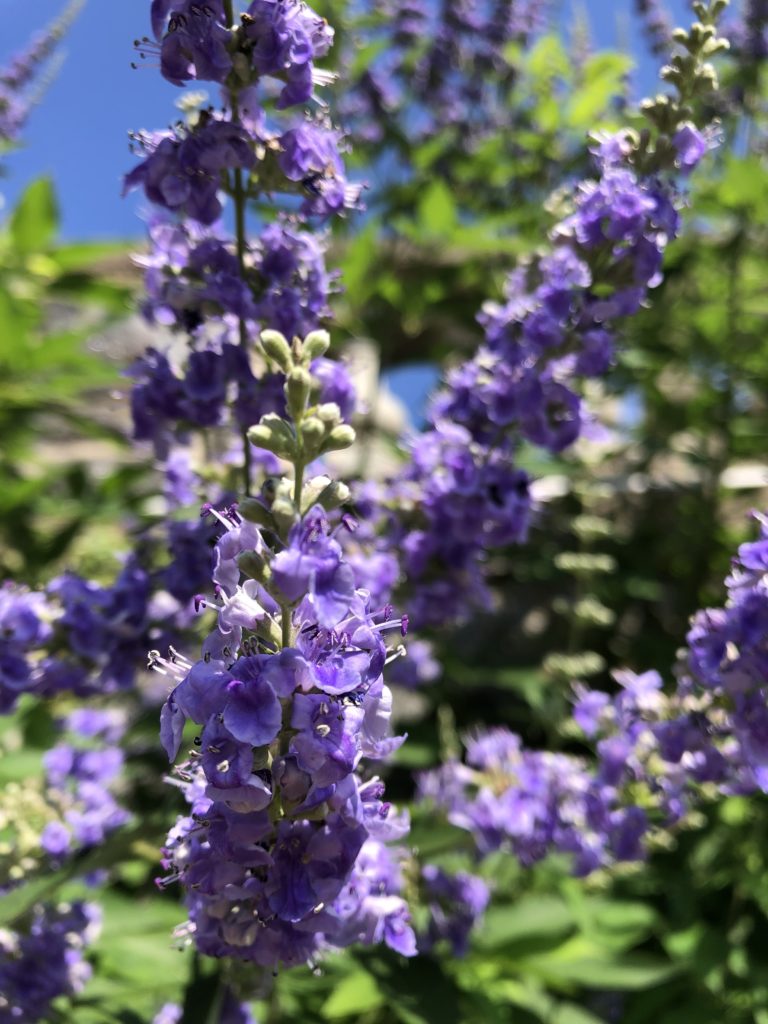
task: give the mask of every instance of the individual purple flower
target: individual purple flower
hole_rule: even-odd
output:
[[[341,362],[320,357],[311,363],[311,371],[313,378],[320,382],[320,401],[334,403],[339,407],[343,419],[348,421],[352,419],[357,405],[357,395],[347,369]]]
[[[429,952],[438,941],[445,940],[449,942],[454,956],[461,957],[467,955],[471,931],[479,924],[490,899],[490,889],[479,877],[463,872],[451,876],[435,865],[427,864],[422,870],[421,876],[429,912],[429,922],[426,932],[418,937],[419,951]]]
[[[348,613],[354,594],[354,574],[350,566],[343,561],[341,547],[333,537],[324,511],[317,505],[291,531],[287,548],[276,555],[272,563],[272,572],[275,582],[287,600],[293,602],[307,595],[306,600],[311,606],[319,624],[331,628]]]
[[[599,691],[589,690],[582,686],[576,686],[576,700],[573,710],[573,719],[585,735],[590,738],[596,735],[600,728],[600,722],[602,714],[609,707],[610,699],[608,695]]]
[[[318,327],[329,314],[328,300],[334,286],[334,278],[327,270],[325,262],[326,242],[322,236],[299,230],[298,226],[285,219],[272,222],[261,233],[255,245],[256,267],[262,280],[262,289],[257,301],[255,315],[264,325],[279,331],[287,338],[302,337]]]
[[[344,164],[340,154],[341,133],[318,122],[306,121],[282,133],[279,139],[278,166],[287,179],[302,186],[306,197],[302,206],[303,215],[324,219],[356,206],[361,189],[347,182]]]
[[[69,852],[72,840],[71,832],[62,821],[52,821],[45,825],[40,836],[40,844],[44,852],[57,861]]]
[[[687,122],[680,126],[673,137],[673,144],[677,152],[681,169],[686,173],[690,171],[698,165],[707,150],[707,144],[704,136],[692,123]]]
[[[291,752],[295,754],[300,768],[310,774],[316,784],[322,786],[337,782],[353,771],[360,757],[359,731],[365,715],[364,709],[351,705],[346,705],[325,695],[297,694],[294,699],[291,727],[298,731],[291,741]]]
[[[300,0],[253,0],[248,9],[243,28],[249,60],[258,76],[266,75],[283,79],[286,83],[278,97],[278,109],[308,102],[312,98],[315,81],[325,82],[332,79],[316,75],[313,61],[326,55],[333,42],[333,29],[306,4]]]
[[[222,662],[202,660],[193,665],[183,680],[174,690],[169,700],[179,708],[184,715],[199,724],[203,724],[220,709],[224,702],[228,686],[233,678]]]
[[[207,225],[213,224],[221,216],[222,206],[218,196],[223,171],[235,169],[251,169],[255,162],[251,140],[243,128],[225,121],[208,119],[192,130],[177,134],[169,134],[143,139],[143,147],[148,156],[125,177],[124,187],[126,192],[141,186],[148,199],[157,205]]]
[[[232,69],[232,58],[229,48],[231,36],[226,22],[222,0],[206,0],[205,4],[192,0],[153,0],[151,11],[152,30],[160,46],[160,65],[163,76],[175,85],[182,85],[191,80],[213,81],[223,83]],[[142,53],[150,51],[145,41],[138,45]]]
[[[257,676],[246,680],[235,679],[227,686],[227,699],[223,715],[223,722],[235,738],[252,746],[260,746],[268,744],[278,735],[282,722],[282,713],[279,701],[272,688],[266,680]]]

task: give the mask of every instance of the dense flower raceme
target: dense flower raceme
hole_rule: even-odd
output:
[[[384,759],[404,740],[388,735],[393,697],[382,676],[386,662],[401,653],[399,639],[407,623],[374,603],[369,592],[357,587],[354,570],[346,560],[337,534],[353,526],[348,516],[335,512],[333,526],[325,509],[336,510],[347,500],[348,490],[324,477],[303,478],[303,467],[328,450],[347,447],[355,436],[337,403],[315,403],[320,376],[332,376],[323,355],[330,341],[323,331],[291,345],[274,330],[261,336],[264,349],[284,370],[286,417],[267,415],[249,432],[252,442],[294,464],[294,479],[273,480],[260,497],[220,511],[205,507],[224,529],[213,556],[214,598],[198,597],[199,608],[217,612],[217,624],[194,665],[177,655],[153,660],[154,667],[178,681],[161,712],[161,737],[171,760],[178,754],[187,720],[200,727],[196,750],[177,772],[192,809],[170,832],[166,852],[169,877],[184,884],[190,921],[187,933],[204,954],[248,960],[266,968],[303,963],[330,946],[383,941],[404,954],[415,953],[415,939],[400,888],[399,853],[385,845],[407,834],[409,821],[385,802],[382,782],[362,775],[362,759]],[[392,632],[398,638],[392,650],[385,641]]]
[[[0,589],[0,713],[7,713],[13,708],[21,693],[33,688],[38,692],[41,687],[33,655],[52,635],[49,608],[44,594],[29,591],[6,581]]]
[[[89,707],[70,713],[63,725],[69,737],[49,750],[44,758],[49,801],[60,808],[61,818],[47,823],[41,833],[41,847],[55,861],[59,861],[73,851],[99,845],[109,833],[127,822],[130,816],[118,803],[112,792],[123,768],[124,756],[119,744],[125,729],[124,719],[119,711],[100,711]]]
[[[597,176],[578,185],[563,204],[567,212],[552,230],[549,251],[519,266],[507,279],[505,303],[487,303],[480,316],[486,340],[473,358],[449,372],[430,409],[431,428],[413,440],[410,462],[393,486],[389,506],[397,509],[391,534],[403,557],[403,570],[415,592],[410,608],[415,625],[437,625],[464,615],[471,604],[486,599],[483,561],[489,549],[526,538],[531,512],[528,475],[516,468],[517,449],[521,440],[558,453],[575,442],[590,421],[578,391],[581,380],[604,375],[613,363],[616,328],[621,320],[636,313],[661,279],[663,253],[679,229],[681,197],[675,184],[696,166],[708,148],[706,138],[691,121],[671,114],[671,100],[659,102],[672,126],[653,152],[640,151],[637,136],[628,131],[596,137],[594,148]],[[641,156],[653,170],[639,172]]]
[[[741,6],[739,17],[733,25],[729,26],[729,31],[737,56],[742,60],[758,63],[768,57],[768,3],[764,0],[744,0]]]
[[[392,698],[380,675],[388,656],[383,634],[403,625],[371,610],[367,593],[355,590],[353,576],[321,508],[315,506],[291,529],[286,547],[270,558],[272,586],[295,608],[291,617],[292,645],[275,651],[257,641],[270,621],[287,614],[264,587],[252,579],[241,583],[237,556],[270,557],[260,531],[231,510],[222,517],[228,528],[217,547],[218,628],[205,644],[206,658],[192,666],[177,663],[173,668],[182,677],[163,709],[163,738],[170,757],[176,754],[186,718],[202,727],[197,755],[180,770],[193,812],[170,832],[167,853],[169,865],[184,882],[195,944],[205,953],[251,960],[267,967],[304,962],[327,944],[385,940],[403,953],[414,947],[406,906],[396,892],[394,866],[385,896],[379,876],[390,855],[380,842],[404,836],[408,822],[383,802],[383,786],[375,779],[365,782],[355,773],[362,758],[384,757],[403,741],[387,737]]]
[[[341,105],[344,117],[354,128],[355,136],[365,141],[378,142],[396,126],[410,137],[431,135],[449,127],[459,129],[465,144],[509,123],[509,93],[517,77],[509,57],[511,43],[525,44],[546,25],[549,4],[524,0],[452,0],[434,5],[423,0],[380,0],[374,6],[377,27],[372,30],[370,5],[361,5],[362,22],[381,52],[355,75]],[[355,51],[351,53],[348,62],[354,66]]]
[[[102,710],[83,707],[70,713],[56,725],[60,739],[43,757],[44,777],[34,775],[7,785],[0,796],[0,893],[13,888],[34,872],[59,867],[76,855],[100,845],[109,834],[128,821],[129,815],[118,802],[124,756],[119,744],[125,729],[125,717],[118,709]]]
[[[16,144],[32,107],[37,101],[44,83],[39,80],[64,34],[82,6],[82,0],[72,0],[58,19],[41,32],[35,35],[25,49],[14,56],[6,66],[0,68],[0,147]]]
[[[481,856],[502,847],[528,865],[555,851],[573,854],[574,870],[581,875],[619,862],[641,860],[655,837],[686,820],[706,792],[739,793],[768,790],[768,684],[766,640],[768,633],[768,520],[760,516],[761,539],[742,546],[727,582],[728,600],[724,608],[701,611],[694,618],[673,691],[665,694],[659,673],[615,673],[620,689],[616,696],[579,687],[572,718],[584,738],[596,744],[596,762],[561,754],[523,750],[519,738],[500,728],[476,734],[468,740],[466,763],[451,762],[421,777],[421,795],[438,803],[454,824],[472,833]]]
[[[333,42],[333,29],[302,0],[254,0],[243,13],[238,27],[228,25],[224,0],[201,4],[191,0],[153,0],[151,13],[153,31],[159,47],[162,73],[172,83],[180,85],[192,80],[223,83],[234,73],[242,87],[265,77],[276,78],[284,83],[278,98],[278,106],[284,108],[305,103],[313,97],[314,85],[327,83],[327,76],[314,68],[314,61],[326,55]],[[136,45],[146,53],[148,39]]]
[[[672,40],[673,26],[670,19],[669,13],[662,0],[635,0],[635,8],[644,30],[647,43],[653,53],[658,56],[664,55],[669,52]]]
[[[7,581],[0,586],[0,714],[12,713],[22,693],[49,699],[63,692],[83,696],[133,689],[149,649],[175,642],[189,623],[193,597],[210,578],[215,531],[209,522],[172,518],[171,511],[197,500],[196,481],[182,448],[170,453],[165,467],[169,514],[163,529],[143,538],[143,551],[130,556],[111,585],[101,584],[68,571],[37,592]],[[156,551],[166,549],[165,563],[155,567],[152,561],[163,561]]]
[[[145,537],[142,557],[148,564],[145,569],[137,553],[129,557],[112,585],[101,584],[69,572],[53,579],[43,591],[31,591],[8,582],[0,586],[0,715],[12,712],[22,693],[47,698],[63,693],[85,696],[133,689],[146,663],[146,651],[179,642],[192,618],[194,596],[210,578],[215,530],[209,522],[169,518],[162,528]],[[160,548],[165,548],[164,563],[156,567],[148,563],[161,560]],[[184,504],[197,497],[187,492]]]
[[[249,358],[239,344],[239,319],[247,323],[248,335],[255,335],[258,323],[269,324],[291,338],[309,333],[328,315],[328,299],[334,287],[334,277],[325,268],[325,237],[301,229],[295,221],[283,217],[265,227],[246,255],[245,278],[219,224],[206,229],[190,221],[175,222],[166,215],[156,215],[150,224],[151,253],[136,259],[146,270],[147,297],[142,307],[150,322],[185,331],[194,345],[193,351],[178,354],[148,350],[129,371],[136,381],[131,396],[136,439],[153,441],[159,452],[165,453],[179,431],[229,424],[243,429],[258,421],[264,413],[283,411],[282,376],[266,370],[263,360]],[[336,363],[334,392],[328,389],[328,400],[337,401],[338,387],[352,388],[344,368]],[[352,415],[350,401],[345,402],[345,416]]]
[[[95,904],[83,902],[53,906],[39,906],[33,909],[27,921],[17,925],[17,930],[0,929],[0,1023],[5,1024],[34,1024],[48,1015],[52,1001],[61,996],[69,996],[81,991],[91,974],[91,967],[84,958],[84,949],[97,938],[100,930],[100,910]]]
[[[314,61],[328,52],[334,34],[325,21],[299,0],[254,0],[236,27],[226,25],[225,4],[200,5],[183,0],[161,0],[152,6],[153,29],[160,47],[162,73],[176,84],[195,78],[223,84],[224,109],[191,110],[188,120],[167,132],[141,134],[134,140],[145,157],[125,178],[126,189],[141,187],[155,208],[150,217],[150,253],[137,259],[146,268],[147,298],[143,308],[147,318],[188,335],[191,350],[170,367],[169,353],[149,351],[134,369],[133,408],[137,439],[152,439],[162,455],[176,432],[225,424],[246,428],[271,411],[276,379],[257,356],[254,340],[263,326],[302,338],[326,317],[334,278],[325,268],[325,238],[305,230],[304,220],[323,221],[357,204],[360,189],[348,183],[342,158],[343,138],[323,116],[277,118],[267,81],[282,83],[276,110],[309,102],[315,86],[329,83],[333,77],[316,70]],[[285,208],[252,242],[246,237],[243,203],[266,191],[275,210],[281,196]],[[237,205],[235,238],[219,222],[226,192]]]
[[[423,890],[429,914],[427,929],[418,939],[419,952],[429,952],[439,941],[448,941],[455,957],[463,957],[468,951],[470,934],[480,921],[490,899],[490,890],[483,880],[466,872],[461,872],[451,875],[434,865],[428,863],[422,870],[421,877]]]

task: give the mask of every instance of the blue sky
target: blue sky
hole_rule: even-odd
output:
[[[63,215],[63,233],[66,238],[129,238],[141,234],[137,197],[121,198],[121,174],[132,165],[127,136],[130,129],[163,127],[175,118],[174,103],[180,91],[164,81],[156,68],[131,69],[133,39],[148,32],[149,0],[89,0],[65,41],[66,59],[41,106],[34,111],[25,133],[25,148],[8,158],[8,176],[0,182],[0,190],[11,203],[26,182],[46,172],[56,181]],[[2,26],[0,65],[61,10],[65,0],[0,0]],[[580,0],[592,23],[593,42],[596,47],[615,46],[618,38],[628,39],[638,56],[642,52],[633,15],[633,0]],[[642,57],[636,79],[640,88],[652,88],[656,73],[655,62]],[[690,18],[683,0],[666,4],[685,24]]]

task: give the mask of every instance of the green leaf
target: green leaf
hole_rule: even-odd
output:
[[[33,878],[0,898],[0,926],[9,925],[29,911],[39,900],[43,899],[56,890],[59,884],[66,879],[68,872],[64,870],[50,874]]]
[[[136,242],[124,241],[106,241],[69,243],[57,247],[52,255],[55,262],[62,271],[68,270],[75,271],[92,270],[95,264],[114,257],[123,257],[127,264],[127,254],[136,246]]]
[[[522,973],[531,973],[550,985],[585,986],[601,989],[628,991],[649,988],[668,979],[678,972],[679,967],[659,957],[637,954],[623,958],[613,958],[592,941],[582,936],[576,936],[557,949],[530,957],[518,962],[517,967]]]
[[[750,209],[755,216],[761,215],[768,205],[768,187],[761,157],[755,155],[741,158],[731,155],[726,160],[724,176],[719,188],[719,199],[720,203],[733,209]]]
[[[376,276],[372,272],[372,266],[376,257],[378,237],[378,229],[375,222],[371,222],[345,247],[344,254],[340,269],[345,288],[345,296],[354,308],[360,308],[377,286]]]
[[[573,1003],[561,1003],[557,1008],[551,1018],[551,1024],[605,1024],[602,1019],[587,1011],[582,1007]]]
[[[428,235],[445,235],[450,233],[457,223],[457,214],[454,199],[447,185],[442,180],[435,180],[425,191],[419,203],[418,210],[418,224]]]
[[[562,42],[556,35],[547,35],[538,40],[530,51],[527,62],[527,70],[536,85],[540,86],[559,76],[566,77],[570,70],[570,60]]]
[[[186,979],[188,970],[188,956],[174,945],[172,930],[184,920],[184,910],[171,900],[155,897],[139,899],[128,899],[106,892],[102,901],[104,916],[103,930],[97,946],[101,973],[104,977],[130,984],[137,989],[155,990],[159,984],[181,986]]]
[[[331,995],[322,1007],[321,1012],[326,1019],[333,1020],[347,1016],[369,1012],[379,1008],[384,1002],[384,996],[372,975],[364,971],[356,971],[343,979],[334,989]]]
[[[461,992],[450,977],[431,959],[422,957],[406,960],[386,953],[362,953],[357,958],[375,978],[395,1019],[405,1024],[460,1024],[462,1019],[461,1004]]]
[[[45,177],[32,182],[22,195],[10,218],[10,231],[13,244],[19,252],[26,254],[43,251],[51,244],[58,228],[59,217],[52,179]]]
[[[534,939],[558,940],[572,931],[575,926],[573,914],[564,901],[554,896],[528,896],[513,904],[490,907],[475,941],[479,950],[493,950],[512,943],[528,943]]]

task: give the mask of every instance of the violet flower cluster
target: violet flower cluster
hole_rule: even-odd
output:
[[[49,697],[64,690],[80,694],[87,693],[97,686],[108,690],[132,683],[141,651],[146,649],[145,613],[146,585],[137,586],[135,577],[129,582],[123,574],[112,588],[104,588],[73,575],[62,577],[52,582],[45,592],[31,592],[6,582],[0,590],[0,713],[10,713],[23,692],[42,697]]]
[[[119,710],[81,707],[55,723],[60,738],[43,756],[43,775],[33,774],[5,785],[0,800],[0,894],[11,891],[35,873],[56,870],[67,864],[72,865],[75,857],[102,844],[109,835],[128,821],[130,816],[118,801],[122,780],[124,753],[119,745],[125,730],[125,715]]]
[[[175,515],[179,508],[196,502],[200,481],[190,468],[185,449],[174,449],[165,464],[167,513],[156,528],[147,529],[111,584],[99,583],[68,571],[50,581],[42,590],[32,591],[8,581],[0,586],[0,714],[12,713],[22,693],[46,699],[66,692],[80,697],[134,690],[145,667],[147,651],[179,643],[193,619],[193,597],[210,581],[216,525],[197,516],[193,522]]]
[[[63,725],[70,738],[47,751],[44,757],[48,800],[59,809],[61,817],[46,823],[40,835],[41,846],[54,862],[59,862],[76,850],[83,850],[100,845],[109,834],[129,820],[129,814],[118,804],[113,791],[123,769],[124,755],[119,743],[125,730],[123,716],[117,711],[102,711],[84,707],[69,714]]]
[[[378,44],[378,54],[351,78],[351,87],[341,103],[345,121],[353,126],[356,138],[374,143],[403,133],[410,139],[428,138],[447,129],[458,130],[465,146],[509,124],[510,96],[517,74],[509,55],[511,44],[527,45],[545,26],[550,4],[525,0],[451,0],[435,4],[420,0],[379,0],[374,6],[377,27],[371,30],[371,8],[362,6],[367,44]],[[354,68],[354,50],[347,61]]]
[[[729,28],[729,32],[736,55],[741,59],[759,65],[768,55],[768,3],[764,0],[743,0],[738,17]]]
[[[74,857],[100,846],[109,835],[128,821],[130,816],[116,799],[125,756],[120,745],[125,729],[125,717],[122,711],[81,707],[55,723],[62,737],[43,757],[44,777],[33,776],[7,783],[0,796],[0,896],[11,895],[30,878],[74,866]],[[0,1021],[32,1024],[49,1016],[52,1000],[80,993],[92,970],[85,958],[86,947],[99,935],[100,911],[96,904],[81,901],[71,904],[38,903],[11,921],[11,928],[0,928]],[[29,612],[29,598],[43,596],[26,594],[25,611]],[[90,885],[97,879],[92,872],[85,876]]]
[[[313,960],[327,947],[383,941],[407,956],[415,952],[415,939],[401,893],[397,853],[383,845],[406,835],[409,822],[386,802],[381,781],[360,775],[362,759],[384,759],[405,739],[388,735],[393,698],[383,679],[384,666],[401,651],[387,647],[386,637],[406,632],[406,621],[375,605],[369,592],[360,588],[336,536],[353,525],[343,514],[333,526],[328,516],[348,499],[348,490],[323,476],[304,479],[304,469],[327,451],[347,447],[355,437],[335,403],[318,402],[314,369],[330,341],[321,331],[291,345],[275,331],[262,334],[263,350],[285,371],[285,400],[290,420],[268,414],[249,433],[251,442],[294,464],[294,474],[266,487],[261,497],[218,511],[206,508],[224,527],[214,553],[214,598],[199,597],[199,608],[217,611],[217,625],[204,643],[201,660],[154,658],[154,667],[177,680],[161,712],[161,737],[171,760],[178,754],[187,720],[200,727],[191,756],[178,770],[191,810],[170,832],[165,856],[170,878],[184,884],[189,915],[187,934],[202,953],[249,961],[269,970]]]
[[[432,863],[422,867],[421,878],[423,893],[429,916],[426,930],[418,938],[419,953],[429,953],[439,942],[448,942],[455,957],[464,957],[468,951],[471,932],[481,921],[491,896],[490,889],[482,879],[467,872],[448,873]]]
[[[691,121],[687,99],[712,85],[715,70],[704,59],[726,45],[712,24],[695,26],[687,38],[690,55],[667,68],[666,75],[678,88],[680,101],[664,96],[643,105],[657,133],[640,136],[630,130],[594,138],[595,178],[580,182],[560,204],[564,214],[551,232],[547,251],[519,266],[508,278],[504,303],[486,303],[479,318],[485,330],[485,342],[472,359],[449,371],[430,409],[430,429],[414,439],[410,461],[393,487],[388,507],[398,509],[391,530],[392,544],[402,552],[403,569],[415,593],[410,608],[415,625],[436,625],[464,617],[470,604],[487,602],[483,563],[489,549],[525,540],[531,515],[528,475],[516,466],[521,441],[558,453],[574,443],[590,420],[579,391],[582,380],[604,375],[613,363],[616,332],[621,319],[637,313],[661,278],[664,251],[679,229],[682,198],[677,185],[697,166],[708,147],[707,135]]]
[[[726,583],[728,598],[724,608],[703,610],[694,616],[673,691],[665,693],[659,673],[615,672],[620,688],[615,696],[578,686],[573,713],[574,724],[585,739],[595,744],[595,761],[559,753],[524,751],[518,737],[501,727],[476,734],[467,743],[466,763],[450,762],[420,778],[421,794],[444,810],[452,823],[472,834],[480,856],[503,848],[528,865],[554,852],[571,854],[577,875],[645,857],[655,841],[686,822],[707,795],[768,791],[768,682],[765,639],[768,634],[768,519],[760,516],[760,539],[741,546]]]
[[[129,559],[112,585],[97,584],[70,572],[52,580],[43,591],[30,591],[8,582],[1,586],[0,594],[0,714],[10,713],[23,692],[46,698],[66,691],[81,696],[132,689],[150,648],[171,642],[184,620],[182,602],[190,601],[193,595],[187,592],[170,568],[153,573],[142,567],[135,556]],[[171,545],[181,549],[180,530],[169,525]],[[168,590],[177,591],[178,600]],[[197,580],[202,572],[198,565]]]
[[[0,713],[7,714],[12,710],[21,694],[30,690],[46,695],[48,688],[37,670],[35,652],[48,641],[52,634],[48,604],[43,593],[33,592],[6,581],[0,588]]]
[[[174,360],[167,352],[149,351],[131,371],[136,380],[132,402],[136,439],[151,440],[164,456],[174,435],[184,438],[190,429],[230,425],[245,430],[267,413],[282,413],[282,383],[252,341],[265,326],[299,338],[316,328],[327,314],[334,280],[325,267],[326,236],[306,230],[357,206],[360,189],[347,181],[343,158],[343,137],[325,115],[314,90],[334,79],[316,66],[334,41],[331,27],[300,0],[254,0],[235,23],[231,1],[201,5],[187,0],[158,0],[151,6],[154,39],[137,44],[142,54],[158,54],[163,75],[174,84],[209,81],[221,86],[222,108],[189,106],[187,119],[164,132],[138,134],[134,144],[144,158],[125,178],[126,191],[140,187],[154,207],[150,219],[150,253],[137,261],[146,268],[147,298],[143,310],[150,321],[166,325],[186,336],[188,348]],[[245,203],[266,195],[277,217],[250,240],[246,228]],[[228,195],[234,206],[234,233],[220,221]],[[318,113],[294,111],[312,101]]]
[[[33,1024],[48,1016],[52,1001],[61,996],[71,996],[81,991],[91,974],[91,967],[84,958],[84,949],[98,937],[100,929],[100,910],[94,903],[78,902],[52,907],[36,907],[31,913],[30,919],[15,930],[0,928],[0,1023],[5,1024]]]
[[[669,14],[662,0],[635,0],[635,9],[642,26],[647,44],[653,54],[660,56],[666,55],[671,48],[673,27]]]
[[[41,77],[50,63],[50,58],[82,6],[84,0],[71,0],[61,15],[43,31],[35,35],[24,50],[15,55],[8,64],[0,69],[0,150],[15,145],[34,105],[38,102],[40,93],[46,84]]]

